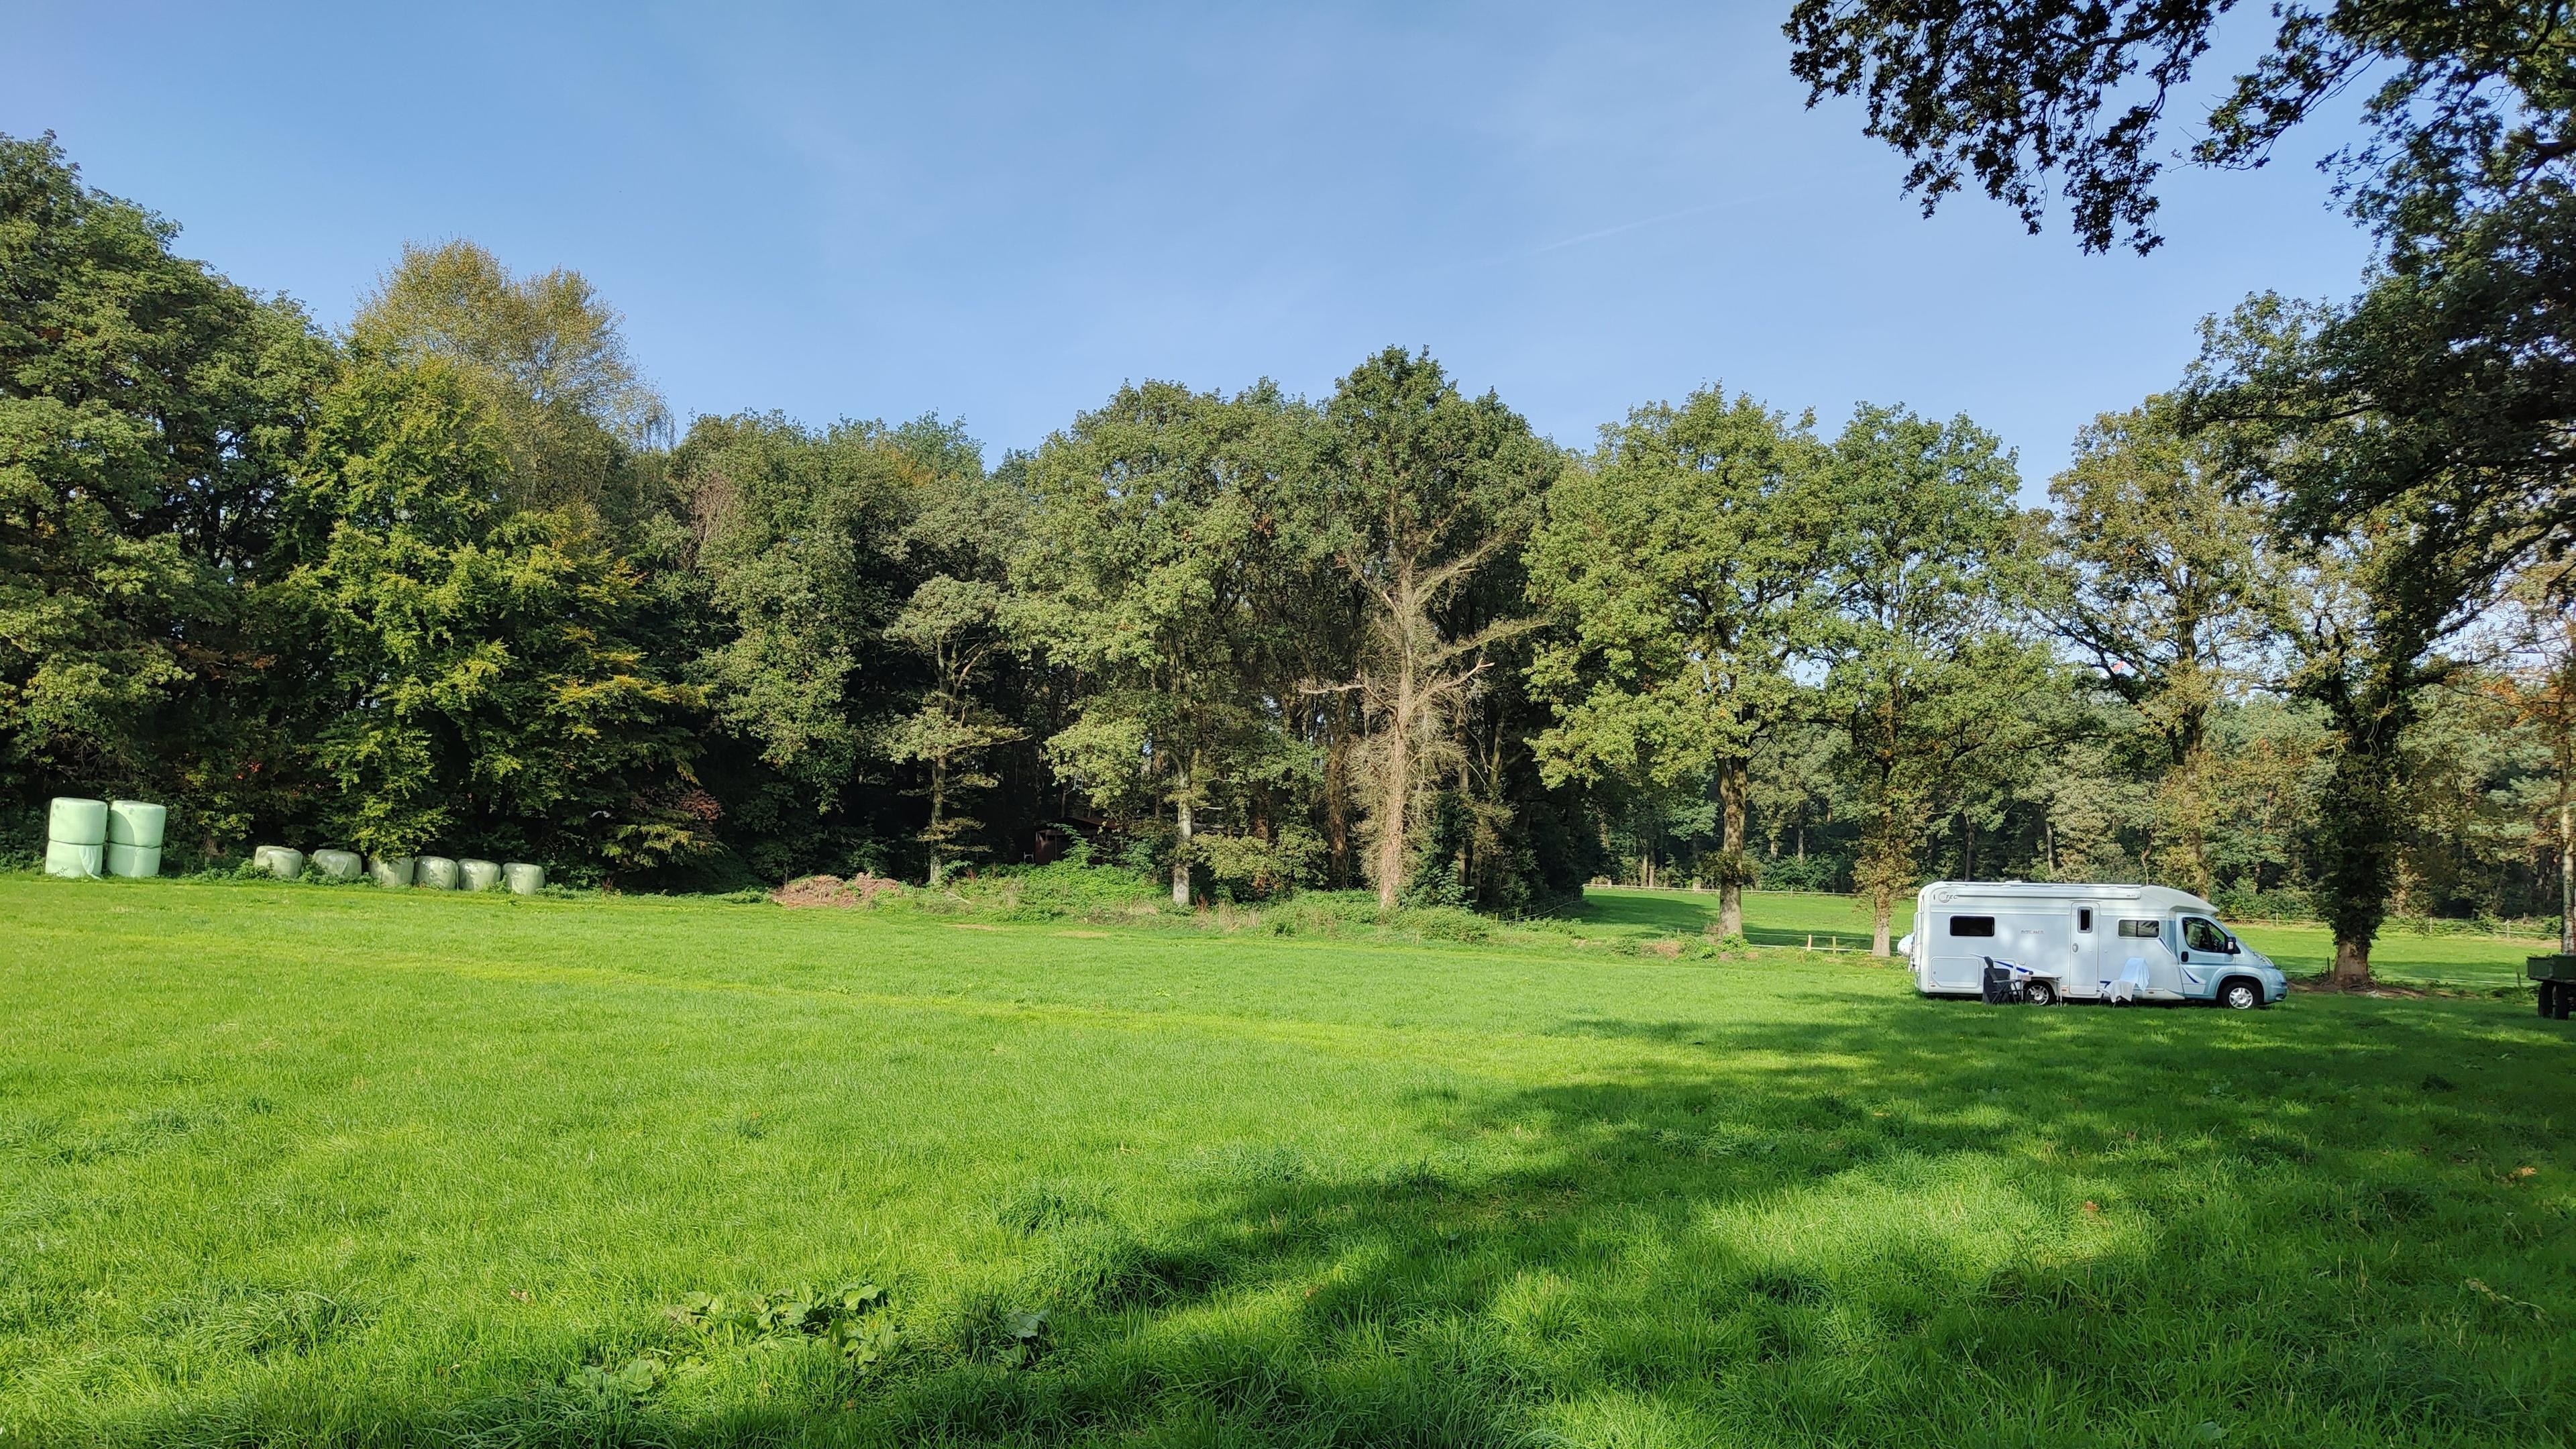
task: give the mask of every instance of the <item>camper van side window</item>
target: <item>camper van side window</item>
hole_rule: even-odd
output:
[[[2231,945],[2229,937],[2215,924],[2202,918],[2188,917],[2182,923],[2184,940],[2189,949],[2214,953],[2228,953]]]
[[[1955,937],[1993,937],[1996,933],[1995,919],[1990,916],[1970,916],[1962,915],[1951,917],[1948,924],[1948,934]]]
[[[2090,907],[2078,908],[2076,928],[2079,932],[2091,932],[2093,928],[2093,911]]]
[[[2156,920],[2123,919],[2118,923],[2118,935],[2123,938],[2156,939],[2160,937],[2160,922]]]

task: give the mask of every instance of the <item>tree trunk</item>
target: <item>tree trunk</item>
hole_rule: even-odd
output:
[[[1381,909],[1391,911],[1397,906],[1403,882],[1407,821],[1410,797],[1409,711],[1400,702],[1391,729],[1378,805],[1376,865],[1378,896]]]
[[[1358,870],[1352,855],[1350,822],[1352,805],[1349,760],[1352,733],[1346,727],[1345,708],[1337,696],[1326,725],[1329,735],[1324,764],[1324,815],[1329,877],[1338,888],[1352,884]]]
[[[2317,911],[2338,942],[2331,981],[2346,988],[2370,982],[2370,947],[2385,919],[2400,879],[2396,744],[2414,712],[2405,694],[2413,688],[2411,680],[2400,685],[2378,682],[2367,694],[2334,698],[2328,704],[2339,718],[2332,740],[2336,756],[2317,798],[2317,835],[2312,857],[2318,881]]]
[[[1185,909],[1191,905],[1191,869],[1189,857],[1189,846],[1193,836],[1194,821],[1191,794],[1194,784],[1194,770],[1185,770],[1182,774],[1179,791],[1176,797],[1176,846],[1172,870],[1172,900],[1175,905]]]
[[[1731,759],[1721,762],[1717,780],[1720,810],[1721,840],[1724,864],[1720,889],[1719,933],[1723,936],[1740,936],[1743,931],[1742,893],[1745,855],[1744,843],[1749,762],[1741,759]]]
[[[2576,955],[2576,853],[2571,853],[2571,806],[2569,801],[2562,797],[2558,814],[2560,835],[2559,867],[2561,905],[2560,954]]]
[[[1873,956],[1884,959],[1892,956],[1891,931],[1893,895],[1882,891],[1873,894]]]
[[[928,886],[936,890],[943,882],[944,868],[941,853],[939,828],[944,817],[944,759],[934,756],[931,762],[931,777],[929,834],[931,841],[928,875]]]

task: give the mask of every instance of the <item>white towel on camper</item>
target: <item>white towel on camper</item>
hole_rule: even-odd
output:
[[[2148,968],[2143,958],[2133,956],[2126,961],[2118,978],[2108,985],[2108,999],[2115,1002],[2136,1000],[2148,985]]]

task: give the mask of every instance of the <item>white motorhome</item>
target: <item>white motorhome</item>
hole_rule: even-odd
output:
[[[1914,928],[1904,944],[1920,992],[1929,995],[1979,996],[1988,959],[2022,968],[2026,999],[2043,1004],[2062,1000],[2210,1002],[2239,1010],[2267,1006],[2286,996],[2286,978],[2269,960],[2245,945],[2217,921],[2215,908],[2194,894],[2166,887],[2116,884],[1938,881],[1924,887],[1918,897]]]

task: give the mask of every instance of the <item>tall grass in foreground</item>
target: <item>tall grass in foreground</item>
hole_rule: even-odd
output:
[[[1397,1444],[2555,1444],[2576,1420],[2575,1039],[2511,1001],[2304,998],[2273,1012],[2008,1010],[1915,999],[1898,973],[1847,953],[1664,960],[1565,941],[1415,942],[639,899],[522,901],[280,887],[73,885],[9,877],[0,898],[0,1445],[1222,1443]],[[1583,939],[1678,933],[1661,904],[1603,896]]]

